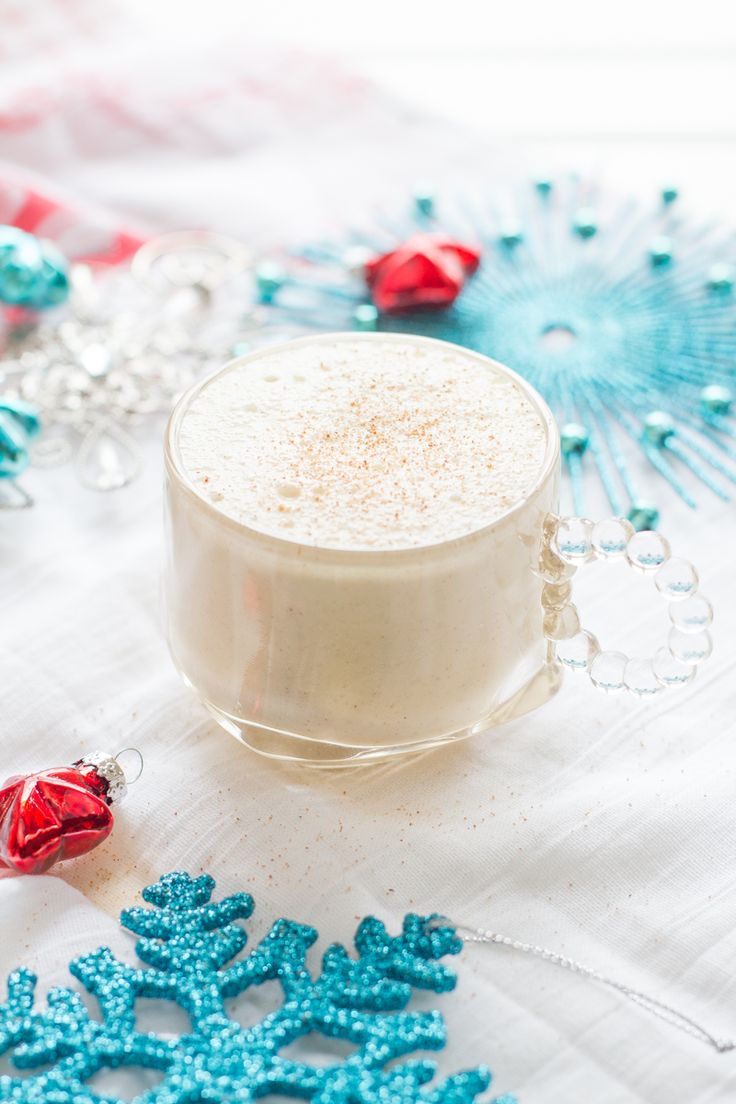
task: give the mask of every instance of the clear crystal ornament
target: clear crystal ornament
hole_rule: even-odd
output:
[[[254,259],[252,253],[244,243],[229,237],[207,231],[179,231],[160,236],[148,242],[137,251],[132,263],[133,274],[139,282],[155,291],[167,291],[171,288],[196,289],[210,293],[234,277],[251,267]]]
[[[72,445],[67,435],[57,429],[45,432],[41,438],[32,444],[30,451],[32,465],[39,468],[48,467],[55,467],[68,461],[73,453]]]
[[[22,486],[16,480],[4,479],[0,481],[0,510],[15,510],[29,508],[34,504],[34,500]]]
[[[90,489],[104,491],[118,489],[125,486],[135,478],[139,472],[141,464],[139,451],[134,441],[117,426],[109,421],[103,421],[91,429],[82,441],[77,456],[76,464],[81,482]]]

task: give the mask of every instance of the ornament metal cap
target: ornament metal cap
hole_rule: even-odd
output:
[[[127,793],[128,785],[134,782],[139,778],[142,771],[143,763],[142,754],[135,748],[126,748],[114,755],[104,751],[95,751],[88,753],[75,762],[74,766],[83,774],[94,772],[105,784],[105,790],[104,797],[108,805],[118,805],[123,801]],[[138,763],[137,769],[131,776],[127,776],[124,767],[120,761],[121,757],[132,752],[137,758]]]

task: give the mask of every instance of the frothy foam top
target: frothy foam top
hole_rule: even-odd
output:
[[[310,545],[350,549],[402,549],[436,543],[467,534],[490,523],[528,492],[540,473],[546,449],[546,427],[522,389],[508,376],[454,347],[424,345],[401,339],[361,340],[357,338],[282,347],[220,373],[195,394],[180,423],[178,442],[182,462],[196,490],[230,517],[267,534]]]

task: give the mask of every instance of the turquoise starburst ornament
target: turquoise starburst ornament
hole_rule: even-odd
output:
[[[733,236],[712,225],[699,225],[681,215],[677,190],[669,185],[649,203],[608,197],[577,177],[523,182],[510,189],[495,183],[461,196],[433,194],[424,186],[396,217],[384,217],[336,242],[314,243],[283,261],[278,288],[260,299],[272,325],[324,330],[367,329],[419,333],[462,344],[500,360],[531,381],[554,410],[561,430],[563,456],[576,514],[603,513],[602,497],[613,515],[627,516],[637,528],[657,525],[660,484],[666,483],[692,508],[701,487],[727,501],[736,482],[736,302]],[[418,232],[478,245],[482,261],[453,302],[438,309],[384,311],[365,279],[366,262],[414,240]],[[597,487],[583,478],[588,470],[597,476]]]
[[[144,967],[127,966],[104,947],[73,960],[70,971],[99,1005],[99,1019],[91,1015],[79,992],[64,987],[50,990],[45,1009],[34,1004],[35,977],[23,969],[9,975],[7,1001],[0,1008],[0,1053],[8,1052],[18,1070],[43,1071],[0,1078],[0,1100],[28,1104],[124,1104],[120,1097],[97,1093],[88,1082],[103,1071],[123,1067],[161,1071],[164,1080],[134,1097],[136,1104],[241,1104],[274,1096],[307,1100],[315,1104],[471,1104],[489,1085],[490,1074],[484,1066],[434,1082],[436,1064],[430,1060],[403,1060],[415,1050],[440,1050],[447,1037],[439,1012],[405,1011],[415,988],[443,993],[455,988],[456,977],[439,959],[459,952],[463,944],[452,927],[439,925],[436,917],[406,916],[401,935],[391,936],[380,921],[369,916],[360,924],[355,937],[356,957],[337,944],[326,949],[318,972],[309,971],[306,954],[319,936],[313,927],[283,919],[277,920],[263,940],[243,957],[247,935],[237,920],[249,918],[254,907],[251,896],[242,892],[213,903],[213,878],[172,872],[142,892],[151,909],[136,907],[123,911],[121,924],[139,937],[135,948]],[[136,1005],[146,997],[177,1004],[189,1017],[191,1028],[183,1035],[144,1033],[136,1028]],[[250,1026],[243,1026],[229,1014],[234,998],[271,981],[281,988],[281,1006]],[[300,1039],[303,1047],[318,1038],[343,1040],[352,1046],[351,1054],[328,1065],[314,1064],[285,1052]],[[515,1104],[507,1095],[494,1104]]]

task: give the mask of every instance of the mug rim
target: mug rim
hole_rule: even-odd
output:
[[[526,507],[546,484],[560,458],[559,430],[551,409],[537,390],[516,372],[494,359],[465,346],[435,338],[395,331],[362,332],[338,331],[307,335],[266,346],[233,358],[190,386],[178,399],[168,419],[164,434],[164,455],[166,471],[189,498],[208,515],[227,528],[243,534],[249,539],[293,554],[297,548],[304,550],[305,554],[319,558],[378,559],[393,559],[432,553],[481,539]],[[196,395],[220,375],[242,365],[288,348],[325,342],[381,342],[389,339],[459,350],[465,355],[493,367],[513,380],[532,404],[543,422],[546,432],[546,448],[539,472],[533,484],[526,493],[489,523],[462,535],[431,543],[403,548],[343,548],[309,543],[264,532],[233,517],[221,510],[195,487],[182,461],[178,440],[178,433],[183,416]]]

